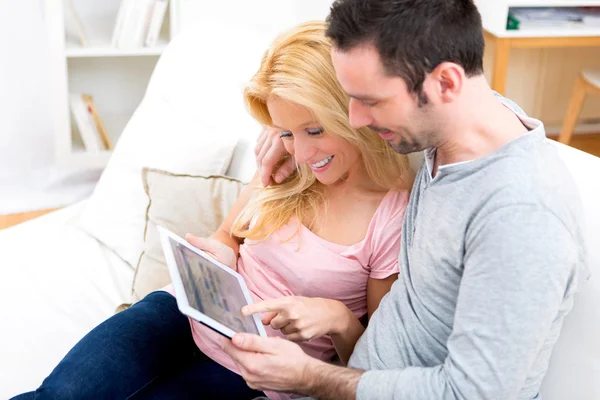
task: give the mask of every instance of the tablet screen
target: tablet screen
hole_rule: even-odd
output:
[[[193,308],[236,332],[259,333],[251,316],[245,317],[241,314],[241,309],[247,302],[237,277],[229,273],[209,260],[204,258],[171,238],[169,240],[182,281],[185,293],[189,306]]]

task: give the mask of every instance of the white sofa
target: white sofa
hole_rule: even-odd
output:
[[[206,125],[221,127],[216,140],[240,139],[227,173],[246,181],[254,170],[253,145],[258,129],[243,110],[239,84],[250,77],[270,39],[230,26],[206,24],[180,34],[169,47],[159,62],[145,98],[124,133],[101,183],[104,187],[87,200],[40,218],[0,232],[0,398],[5,398],[36,387],[70,348],[87,332],[112,314],[117,305],[128,301],[133,277],[133,266],[89,233],[89,214],[83,230],[81,218],[98,202],[97,196],[110,194],[110,179],[115,179],[135,152],[142,153],[150,151],[143,137],[162,135],[166,143],[173,138],[185,141],[177,148],[195,152],[199,157],[211,151],[215,138],[208,140],[212,145],[202,146],[196,137],[192,139],[163,130],[165,126],[185,127]],[[590,245],[590,264],[595,273],[578,296],[573,310],[567,319],[552,358],[550,370],[543,386],[543,399],[548,400],[578,399],[583,400],[600,399],[600,259],[600,181],[596,175],[600,170],[600,159],[561,145],[557,145],[561,155],[575,178],[583,199],[587,222],[587,235]],[[124,223],[108,218],[104,223],[114,225],[107,228],[117,236],[128,230]],[[165,151],[165,157],[179,157],[174,151]],[[114,200],[120,200],[121,192],[113,192]],[[161,124],[143,124],[158,119]]]

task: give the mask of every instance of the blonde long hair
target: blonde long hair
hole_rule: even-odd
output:
[[[326,25],[323,21],[312,21],[300,25],[279,36],[264,55],[259,69],[247,86],[244,92],[245,101],[251,115],[263,126],[273,125],[267,106],[267,99],[272,95],[308,108],[323,128],[325,133],[338,136],[346,140],[359,150],[367,174],[372,181],[383,189],[406,188],[411,183],[407,157],[398,154],[374,132],[367,128],[355,129],[350,126],[348,118],[349,98],[337,81],[330,54],[332,44],[325,35]],[[280,184],[258,189],[256,195],[242,211],[233,225],[232,232],[235,237],[263,240],[287,223],[293,216],[297,217],[298,229],[304,221],[311,228],[325,202],[325,186],[317,180],[312,170],[306,165],[298,165],[296,171]]]

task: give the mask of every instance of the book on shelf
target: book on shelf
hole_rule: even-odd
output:
[[[113,46],[119,48],[131,48],[152,47],[157,44],[160,33],[168,6],[168,0],[122,0],[119,9],[113,32],[112,41]]]
[[[106,150],[112,150],[113,146],[95,106],[92,95],[82,94],[69,94],[71,110],[82,140],[86,150],[90,152],[100,152]]]
[[[165,17],[168,6],[168,0],[155,0],[148,29],[145,40],[145,47],[152,47],[157,44],[160,33]]]
[[[80,43],[82,47],[88,46],[88,41],[87,36],[84,29],[81,21],[76,10],[73,0],[67,0],[67,7],[69,11],[69,14],[74,24],[75,29]]]
[[[92,96],[85,94],[80,95],[88,108],[88,111],[91,115],[97,132],[101,140],[102,144],[104,150],[112,150],[113,146],[112,141],[108,135],[105,127],[99,115]]]

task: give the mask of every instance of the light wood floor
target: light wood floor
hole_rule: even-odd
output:
[[[26,221],[43,215],[56,210],[57,209],[51,209],[47,210],[42,210],[23,213],[7,215],[0,215],[0,229],[4,229],[9,227]]]
[[[600,158],[600,133],[595,134],[590,134],[574,135],[569,145],[578,149],[594,155]],[[552,139],[557,139],[557,136],[548,136]]]

